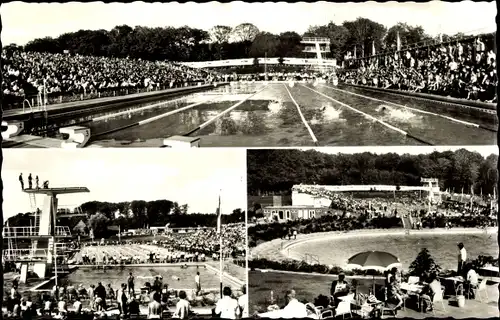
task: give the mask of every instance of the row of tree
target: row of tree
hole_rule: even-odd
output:
[[[266,195],[290,193],[293,185],[300,184],[338,185],[361,184],[381,184],[417,186],[422,185],[420,178],[437,178],[441,188],[457,192],[470,193],[472,187],[475,194],[493,194],[498,182],[498,172],[497,168],[498,156],[493,154],[484,159],[481,154],[463,149],[454,152],[450,151],[416,155],[388,153],[379,155],[367,152],[354,154],[326,154],[313,150],[307,151],[289,150],[249,150],[247,157],[247,171],[248,195]]]
[[[217,223],[217,215],[214,213],[196,213],[188,214],[188,205],[180,205],[176,202],[167,200],[145,201],[140,200],[136,201],[115,203],[94,201],[83,203],[76,212],[80,212],[84,214],[67,217],[62,217],[57,219],[57,224],[70,227],[74,233],[85,234],[92,228],[96,237],[110,234],[119,230],[138,229],[147,228],[153,226],[159,226],[163,227],[168,224],[172,228],[203,227],[216,227]],[[27,226],[34,225],[34,215],[30,213],[21,213],[8,219],[9,226]],[[245,211],[238,209],[234,209],[231,214],[222,214],[222,224],[245,222]],[[85,222],[85,227],[78,223],[81,221]],[[73,229],[78,225],[77,231]]]
[[[402,45],[420,43],[433,40],[431,36],[427,35],[421,26],[411,26],[405,23],[399,23],[388,29],[381,24],[365,18],[358,18],[353,21],[346,21],[341,24],[329,23],[325,25],[312,26],[302,35],[292,31],[275,34],[259,30],[256,26],[250,23],[243,23],[233,28],[222,25],[217,25],[207,31],[186,26],[178,28],[171,27],[155,28],[140,26],[133,28],[126,25],[117,26],[110,31],[104,30],[83,30],[63,34],[56,38],[47,37],[33,40],[23,48],[27,51],[61,53],[68,51],[76,54],[115,57],[129,57],[151,60],[198,61],[255,57],[263,57],[266,53],[270,57],[304,57],[303,47],[300,43],[302,37],[325,37],[330,39],[330,57],[341,60],[348,51],[353,52],[357,46],[357,56],[370,55],[373,44],[377,52],[396,48],[398,32]],[[444,35],[443,40],[454,38]],[[460,33],[453,37],[461,37]]]

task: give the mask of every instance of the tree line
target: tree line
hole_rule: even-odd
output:
[[[27,51],[57,53],[68,52],[74,54],[154,60],[187,61],[200,61],[257,57],[262,57],[266,54],[270,57],[302,57],[311,56],[302,52],[303,47],[300,43],[302,37],[325,37],[330,39],[330,57],[341,60],[348,51],[352,53],[356,47],[358,57],[371,55],[373,45],[376,51],[396,49],[398,32],[403,46],[433,40],[421,26],[412,26],[401,22],[388,29],[380,23],[361,17],[353,21],[346,21],[341,24],[329,23],[325,25],[311,26],[302,36],[293,30],[275,34],[260,30],[252,23],[243,23],[233,28],[222,25],[213,26],[209,31],[185,26],[177,28],[173,27],[158,27],[154,28],[141,26],[133,28],[127,25],[116,26],[111,30],[80,30],[76,32],[65,33],[56,38],[47,37],[36,39],[19,48]],[[443,35],[443,41],[462,36],[458,34],[453,36]],[[8,50],[14,46],[7,46]]]
[[[168,224],[170,228],[205,227],[216,227],[217,223],[217,217],[216,213],[194,213],[188,214],[188,204],[180,205],[176,202],[168,200],[161,200],[149,201],[135,200],[137,201],[115,203],[107,202],[94,201],[83,203],[75,212],[81,212],[83,216],[62,217],[57,219],[57,225],[69,226],[72,232],[83,234],[88,232],[91,227],[94,229],[94,234],[96,237],[109,234],[109,229],[115,232],[120,229],[123,231],[130,229],[140,229],[155,226],[163,227]],[[21,226],[27,226],[34,225],[34,215],[31,213],[20,213],[7,220],[10,227]],[[222,224],[245,222],[245,212],[240,209],[234,209],[231,214],[222,214]],[[87,228],[85,229],[73,230],[82,219]]]
[[[400,186],[418,186],[422,185],[420,178],[438,178],[440,189],[460,193],[470,193],[472,187],[475,194],[493,194],[498,182],[498,172],[497,168],[498,156],[493,154],[484,159],[481,154],[463,149],[455,151],[435,152],[429,154],[411,155],[407,154],[401,155],[390,153],[379,155],[367,152],[352,154],[326,154],[312,150],[307,151],[293,150],[252,150],[247,153],[247,179],[249,195],[267,195],[290,194],[293,185],[300,184],[337,185],[364,184],[386,184]]]

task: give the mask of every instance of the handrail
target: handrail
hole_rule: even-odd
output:
[[[23,102],[23,114],[25,111],[25,102],[27,102],[30,108],[30,111],[33,112],[33,108],[30,102],[28,101],[30,100],[24,99]]]
[[[330,43],[330,39],[325,37],[303,37],[301,41],[304,42],[326,42]]]
[[[2,233],[4,237],[8,237],[12,238],[19,237],[32,237],[39,236],[40,227],[35,227],[31,226],[29,227],[5,227]],[[68,226],[56,226],[55,231],[55,236],[71,236],[70,230]]]
[[[6,261],[27,260],[31,260],[35,259],[39,260],[48,258],[47,257],[47,252],[48,251],[39,249],[35,250],[31,249],[9,249],[4,251],[3,258]]]

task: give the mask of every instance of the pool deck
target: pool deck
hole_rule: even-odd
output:
[[[166,96],[186,92],[185,93],[209,89],[214,87],[213,83],[199,86],[193,86],[178,88],[167,89],[163,90],[131,94],[122,96],[99,98],[75,101],[64,103],[48,105],[46,107],[48,114],[52,114],[64,112],[68,112],[72,110],[79,110],[106,105],[127,102],[138,101],[143,99]],[[26,117],[27,115],[34,114],[42,114],[44,110],[40,106],[32,109],[26,108],[23,110],[22,108],[7,110],[3,111],[3,120],[12,120]],[[227,83],[218,83],[217,86],[222,86],[227,85]]]

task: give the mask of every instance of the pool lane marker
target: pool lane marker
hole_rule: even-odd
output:
[[[301,110],[299,105],[293,97],[286,84],[284,84],[284,86],[290,97],[292,101],[295,105],[301,118],[309,133],[316,146],[318,146],[318,141],[312,130],[306,120]]]
[[[356,96],[384,103],[391,104],[395,106],[400,107],[424,114],[427,114],[439,117],[455,122],[469,126],[486,130],[494,132],[498,131],[490,128],[489,128],[473,123],[453,118],[448,116],[419,109],[410,107],[396,103],[363,95],[340,89],[325,85],[321,85],[328,88],[334,90],[339,91]]]
[[[335,99],[329,96],[318,91],[308,87],[301,84],[301,86],[302,86],[312,91],[345,107],[355,112],[363,115],[367,118],[379,123],[385,126],[390,129],[400,133],[406,136],[424,144],[432,146],[433,144],[414,136],[403,130],[393,126],[387,123],[368,114],[350,106]]]
[[[262,88],[243,99],[234,105],[226,109],[212,118],[187,133],[183,134],[183,136],[189,136],[194,133],[204,128],[224,115],[230,112],[241,105],[242,104],[249,99],[254,96],[266,89],[267,85],[264,85]]]
[[[180,98],[161,102],[134,109],[128,110],[123,111],[111,114],[101,116],[93,118],[91,121],[96,122],[94,121],[99,121],[114,117],[119,116],[126,114],[134,113],[138,112],[152,108],[159,106],[177,102],[188,99],[187,98],[187,96]]]
[[[153,117],[137,122],[131,124],[116,128],[103,132],[95,134],[94,133],[91,138],[105,135],[124,130],[130,128],[147,124],[160,119],[189,109],[199,105],[207,103],[211,101],[215,100],[213,96],[209,99],[205,100],[185,106],[181,108],[170,111]]]

